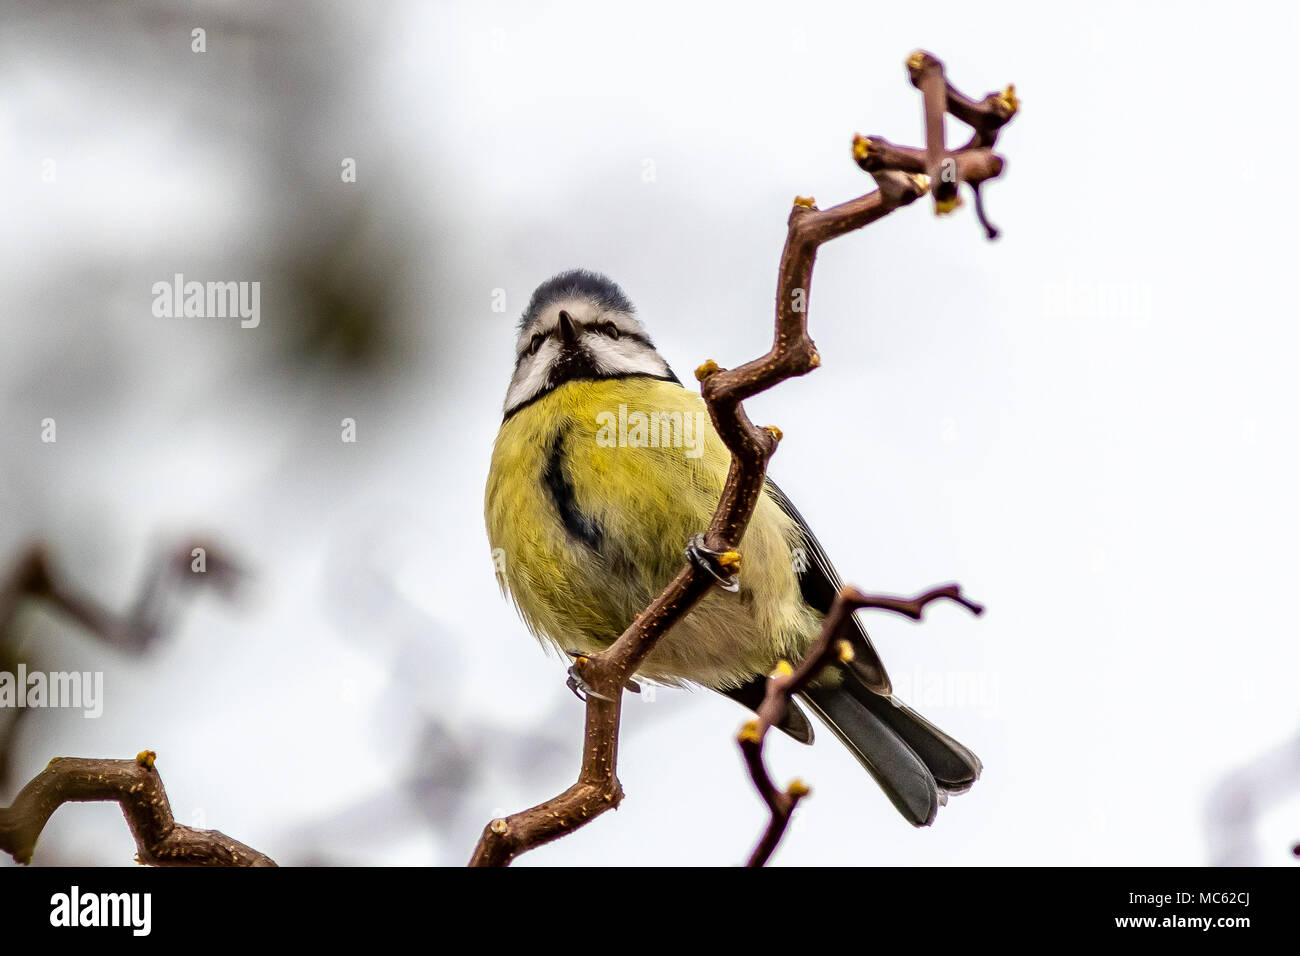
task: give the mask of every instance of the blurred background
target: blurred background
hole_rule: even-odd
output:
[[[0,567],[42,547],[59,581],[124,618],[98,635],[41,600],[20,600],[0,630],[0,669],[103,671],[105,710],[0,711],[1,804],[54,755],[124,757],[152,748],[180,821],[221,830],[289,864],[463,864],[487,820],[554,795],[577,773],[583,709],[498,591],[481,516],[482,490],[513,355],[514,326],[534,286],[563,268],[593,267],[621,282],[674,367],[741,363],[768,347],[777,260],[796,193],[830,206],[872,188],[848,154],[855,131],[921,145],[921,109],[902,62],[918,46],[941,56],[955,85],[977,97],[1015,81],[1024,106],[999,143],[1008,170],[984,195],[1002,239],[986,243],[969,207],[936,221],[925,202],[821,250],[809,312],[824,368],[748,403],[755,421],[779,423],[786,437],[771,468],[852,584],[905,595],[954,579],[990,610],[982,619],[936,605],[922,625],[878,615],[867,622],[903,697],[983,757],[985,776],[923,832],[910,829],[842,747],[770,742],[772,774],[813,785],[775,864],[1289,864],[1300,833],[1300,649],[1286,603],[1297,576],[1295,231],[1275,195],[1300,139],[1285,115],[1296,10],[1246,2],[1225,18],[1153,3],[1095,3],[1083,14],[1032,4],[902,6],[544,3],[4,2],[0,38],[0,335]],[[733,743],[746,712],[716,695],[663,689],[627,699],[620,774],[628,799],[585,831],[520,859],[520,865],[743,862],[766,820]],[[115,805],[63,807],[40,841],[34,863],[130,864],[135,847]],[[260,320],[155,315],[153,283],[185,280],[260,282]],[[200,588],[155,570],[201,541],[239,572]]]

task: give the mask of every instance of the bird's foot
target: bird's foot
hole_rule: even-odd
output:
[[[585,699],[579,691],[589,692],[590,688],[576,672],[576,663],[569,669],[566,684],[580,699]],[[624,685],[624,689],[633,693],[641,694],[641,687],[636,680],[629,678]],[[581,652],[570,649],[565,651],[575,662],[584,657]],[[608,699],[599,695],[595,695],[600,699]]]
[[[686,545],[685,556],[693,564],[713,577],[722,589],[734,593],[739,591],[740,584],[738,571],[739,563],[739,554],[734,551],[721,552],[708,548],[703,534],[695,534]]]
[[[584,702],[590,697],[607,701],[612,699],[597,692],[586,682],[579,672],[579,664],[586,659],[580,657],[568,670],[566,685],[575,695],[580,700]]]

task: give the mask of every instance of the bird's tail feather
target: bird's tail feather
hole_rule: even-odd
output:
[[[872,692],[846,670],[841,685],[810,688],[800,696],[863,764],[903,816],[917,827],[932,824],[939,806],[945,804],[949,793],[960,793],[970,788],[982,769],[980,761],[972,752],[905,705]]]

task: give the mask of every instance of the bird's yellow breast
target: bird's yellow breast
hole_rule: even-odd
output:
[[[636,377],[566,383],[504,421],[495,445],[486,495],[486,521],[500,576],[531,631],[566,651],[594,653],[615,639],[684,564],[683,549],[690,537],[705,530],[720,498],[730,455],[710,423],[702,398],[674,383]],[[819,616],[802,603],[791,552],[802,543],[795,524],[764,494],[742,542],[741,590],[737,595],[715,589],[663,639],[640,673],[665,682],[688,680],[715,687],[733,686],[770,670],[777,659],[798,654],[815,637]]]

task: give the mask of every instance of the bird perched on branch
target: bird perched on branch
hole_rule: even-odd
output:
[[[622,289],[601,275],[577,269],[551,278],[536,290],[521,320],[516,357],[486,488],[486,523],[501,580],[533,634],[571,657],[596,654],[610,645],[681,569],[684,548],[706,562],[698,536],[708,525],[722,492],[731,459],[698,394],[685,388],[653,345]],[[766,678],[780,660],[799,660],[811,645],[841,585],[836,572],[793,504],[770,479],[742,539],[743,575],[727,577],[663,636],[637,675],[666,685],[702,684],[755,710],[764,697]],[[981,764],[973,753],[893,697],[888,675],[865,630],[857,622],[851,660],[831,666],[800,698],[850,749],[906,819],[918,826],[929,825],[949,794],[966,791],[980,774]],[[780,729],[801,742],[812,743],[814,729],[793,701]]]

